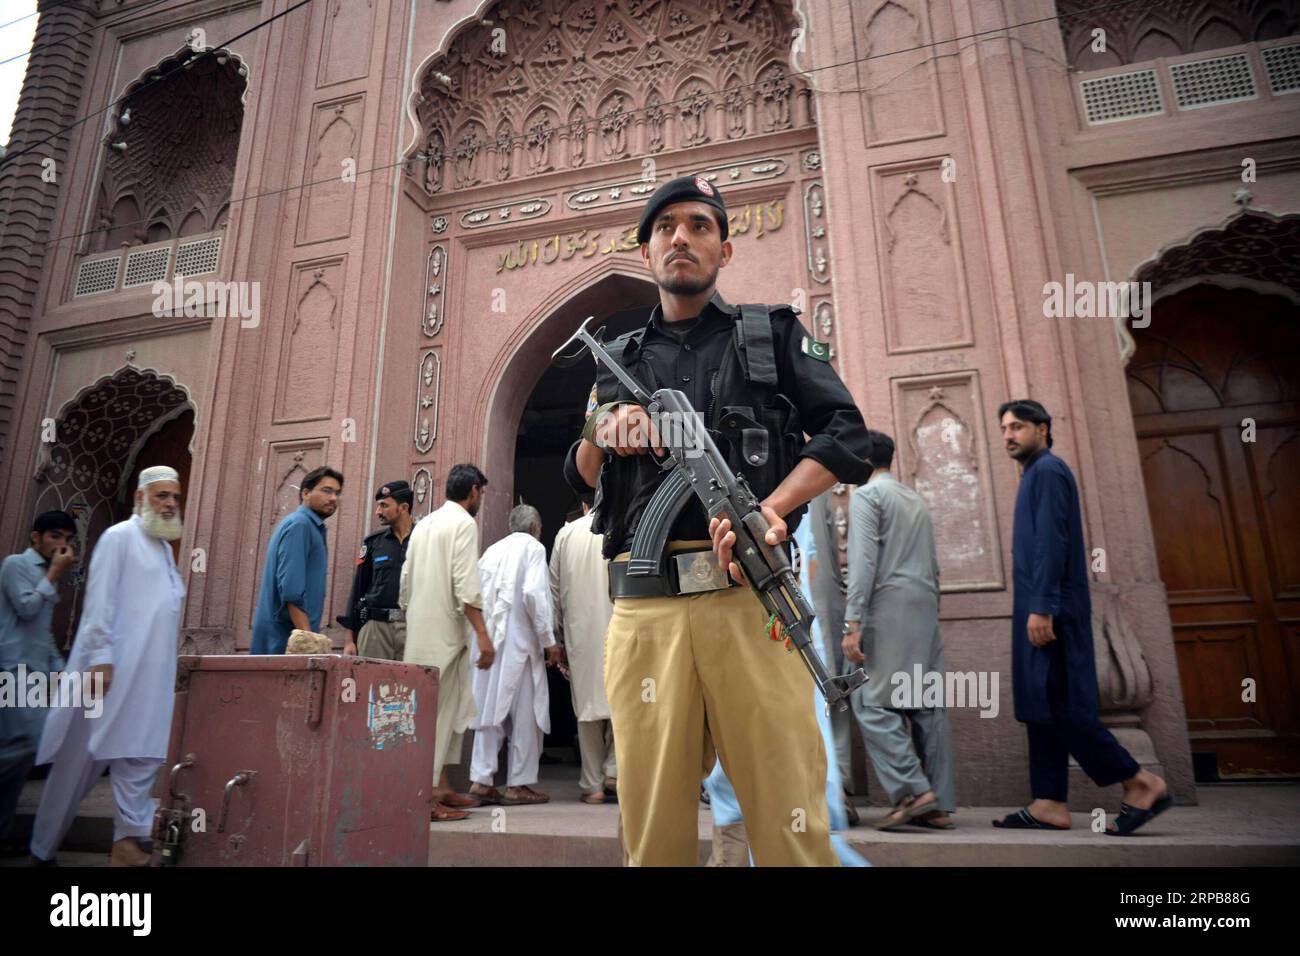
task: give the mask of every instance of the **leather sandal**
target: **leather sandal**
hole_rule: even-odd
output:
[[[930,800],[918,804],[915,797],[908,797],[906,801],[895,807],[893,811],[875,824],[875,829],[885,831],[896,829],[908,823],[915,817],[930,813],[937,809],[937,797],[932,796]]]
[[[452,792],[442,797],[438,802],[451,809],[469,809],[481,806],[483,801],[478,796],[472,795],[463,795]]]
[[[471,788],[468,795],[476,800],[482,805],[500,805],[502,801],[502,793],[495,787],[486,787],[481,792],[474,789],[474,787],[479,787],[479,784],[474,784]]]
[[[512,787],[502,793],[501,805],[508,806],[542,804],[549,802],[549,796],[535,791],[528,786]],[[515,797],[508,796],[512,790],[516,793]]]
[[[449,822],[467,819],[470,815],[467,811],[454,809],[440,803],[434,803],[431,813],[431,822]]]

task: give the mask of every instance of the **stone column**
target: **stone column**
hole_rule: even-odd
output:
[[[60,184],[67,177],[67,151],[72,139],[69,134],[52,135],[76,121],[90,54],[97,35],[89,30],[97,19],[92,0],[40,0],[38,23],[33,46],[38,50],[30,57],[4,160],[0,161],[0,457],[10,450],[10,430],[15,410],[19,371],[26,347],[31,313],[48,250],[46,244],[54,217]]]

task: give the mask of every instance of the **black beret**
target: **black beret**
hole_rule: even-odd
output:
[[[726,240],[728,235],[727,212],[719,190],[703,176],[689,175],[670,180],[659,187],[647,202],[639,222],[637,234],[638,243],[644,244],[649,241],[652,225],[656,216],[665,207],[676,202],[697,201],[710,205],[717,211],[722,240]]]
[[[390,482],[380,487],[375,496],[376,501],[389,497],[399,498],[403,493],[410,494],[410,487],[407,481],[399,480],[398,481]]]

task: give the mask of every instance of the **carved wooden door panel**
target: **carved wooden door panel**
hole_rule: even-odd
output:
[[[1151,328],[1141,333],[1128,373],[1144,479],[1162,579],[1167,590],[1193,753],[1214,753],[1220,775],[1289,774],[1300,771],[1300,523],[1300,419],[1297,309],[1280,298],[1198,286],[1157,303]]]

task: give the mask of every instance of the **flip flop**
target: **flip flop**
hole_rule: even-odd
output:
[[[1137,808],[1125,803],[1121,804],[1120,811],[1115,820],[1115,830],[1107,828],[1106,833],[1112,836],[1125,836],[1129,835],[1172,806],[1172,798],[1167,792],[1148,809]]]
[[[1071,828],[1042,822],[1033,817],[1026,808],[1022,808],[1016,812],[1009,814],[1000,821],[993,820],[992,824],[995,828],[1018,829],[1037,829],[1063,831]]]

